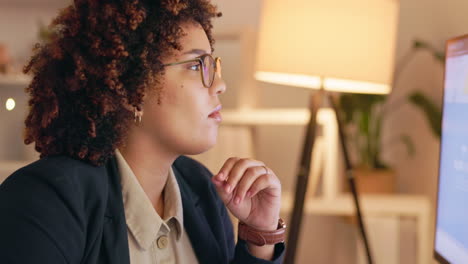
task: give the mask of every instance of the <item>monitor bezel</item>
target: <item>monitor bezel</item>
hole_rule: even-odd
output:
[[[437,214],[439,207],[439,193],[441,166],[440,167],[441,159],[441,155],[439,155],[439,165],[437,181],[436,205],[436,212],[434,231],[433,250],[433,258],[441,264],[450,264],[450,262],[446,259],[437,251],[435,246],[436,242],[435,236],[437,231]],[[455,42],[462,40],[468,40],[468,34],[452,38],[446,41],[445,50],[445,65],[446,65],[448,57],[449,59],[448,52],[448,47]],[[442,107],[441,111],[442,115],[442,123],[444,113],[445,103],[445,88],[446,72],[446,68],[444,68],[444,89],[442,89]],[[440,142],[440,146],[442,146],[443,137],[441,135]],[[441,152],[441,147],[440,150]]]

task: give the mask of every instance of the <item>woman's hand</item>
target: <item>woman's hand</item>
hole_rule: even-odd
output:
[[[277,230],[280,209],[281,197],[281,185],[279,180],[273,171],[266,166],[263,162],[251,159],[229,158],[224,164],[218,173],[212,179],[221,198],[226,206],[235,217],[246,224],[256,229],[267,231]]]

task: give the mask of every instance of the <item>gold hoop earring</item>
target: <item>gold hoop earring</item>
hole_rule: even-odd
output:
[[[136,107],[134,107],[134,121],[137,126],[140,126],[141,125],[142,117],[142,112],[137,110],[139,109]]]

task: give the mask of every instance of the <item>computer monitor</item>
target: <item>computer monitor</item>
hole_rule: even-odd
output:
[[[435,259],[442,263],[464,264],[468,263],[468,34],[447,41],[446,49],[445,79],[443,96],[442,121],[442,133],[440,151],[438,190],[435,231],[434,254]]]

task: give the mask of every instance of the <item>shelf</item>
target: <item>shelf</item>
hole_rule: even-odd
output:
[[[429,200],[426,196],[418,195],[403,195],[399,194],[387,195],[382,195],[360,194],[360,202],[365,223],[367,227],[372,240],[372,227],[376,230],[375,225],[371,227],[370,222],[379,223],[377,219],[400,219],[409,217],[415,220],[416,224],[417,248],[416,252],[418,264],[427,264],[431,258],[432,249],[431,238],[432,227],[431,222],[431,204]],[[305,202],[304,207],[304,215],[309,215],[313,214],[317,215],[336,216],[350,216],[355,215],[355,209],[354,202],[350,194],[344,194],[336,197],[327,199],[319,197],[308,198]],[[282,200],[281,215],[287,215],[291,213],[294,205],[294,200],[293,193],[283,193]],[[379,242],[375,240],[374,245]],[[383,229],[380,225],[377,228]]]
[[[363,213],[371,215],[385,215],[408,216],[416,216],[430,214],[430,203],[427,197],[420,195],[404,195],[400,194],[386,195],[362,194],[359,196]],[[354,203],[351,195],[344,194],[332,199],[321,198],[321,197],[307,199],[304,206],[304,212],[307,214],[332,215],[353,215],[355,211]],[[282,201],[282,212],[287,213],[292,211],[294,198],[291,193],[284,193]]]
[[[249,126],[256,125],[305,125],[309,122],[310,116],[310,112],[308,108],[283,108],[265,109],[259,108],[261,109],[251,109],[229,110],[221,111],[223,119],[222,125],[245,125]],[[317,113],[317,123],[322,124],[330,121],[336,118],[333,109],[325,107],[321,107]]]
[[[31,77],[27,75],[21,74],[10,74],[4,75],[6,74],[0,74],[0,86],[21,86],[25,87],[30,84],[31,78]]]
[[[222,125],[303,125],[307,124],[310,116],[308,108],[288,108],[280,109],[276,108],[274,109],[256,109],[234,110],[222,110],[221,112],[223,119]]]

